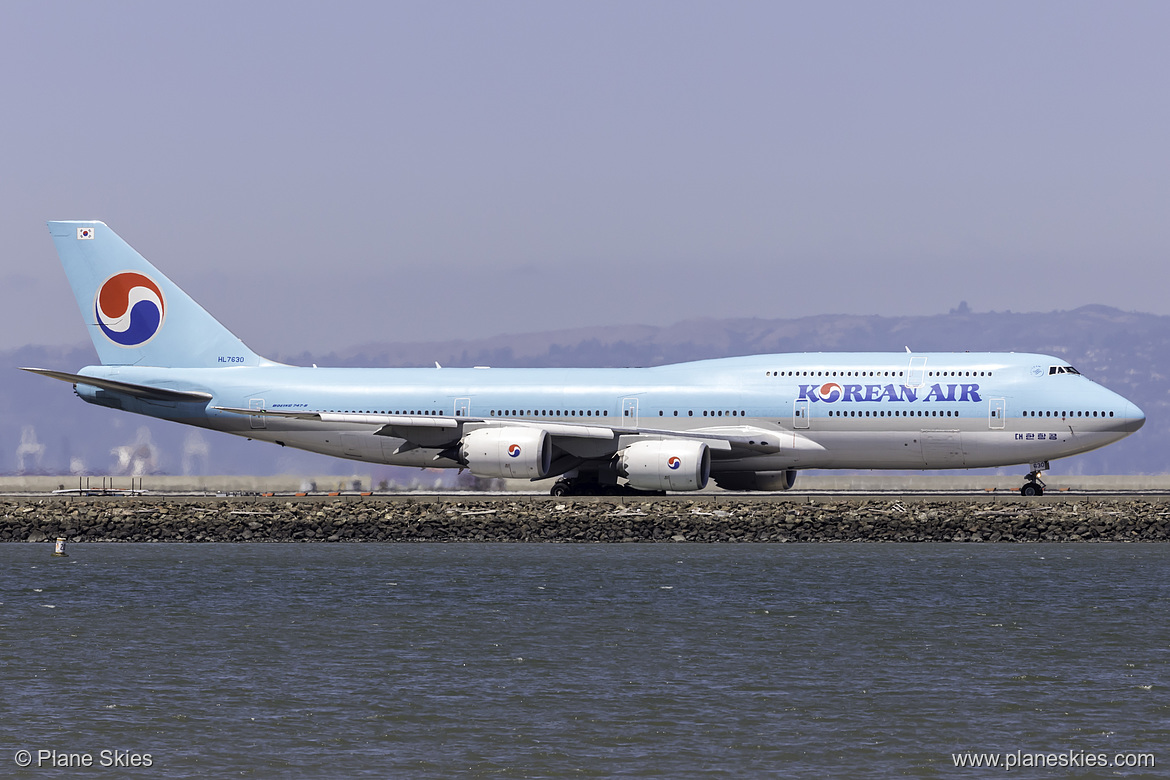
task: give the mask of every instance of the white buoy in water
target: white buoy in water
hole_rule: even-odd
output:
[[[66,538],[62,537],[57,537],[53,556],[58,557],[69,557],[65,551]]]

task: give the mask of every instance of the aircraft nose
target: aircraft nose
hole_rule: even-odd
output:
[[[1127,402],[1125,410],[1125,415],[1126,421],[1125,430],[1128,434],[1135,432],[1143,426],[1146,420],[1145,414],[1141,409],[1131,402]]]

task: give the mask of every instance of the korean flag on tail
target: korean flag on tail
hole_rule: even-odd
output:
[[[79,240],[94,239],[95,232],[93,227],[77,227],[77,239]]]

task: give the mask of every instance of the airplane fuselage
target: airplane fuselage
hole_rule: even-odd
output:
[[[404,440],[390,435],[369,435],[384,427],[383,417],[485,418],[499,423],[564,423],[634,429],[714,432],[747,427],[775,437],[760,453],[715,453],[711,473],[818,468],[946,469],[1012,465],[1055,459],[1101,447],[1134,432],[1145,418],[1128,400],[1076,373],[1065,373],[1066,361],[1042,355],[1009,353],[811,353],[725,358],[647,368],[307,368],[275,365],[214,368],[87,367],[82,373],[131,383],[208,393],[214,397],[208,406],[142,400],[81,386],[78,393],[87,400],[153,416],[345,458],[409,466],[459,466],[437,455],[446,443],[403,449]],[[287,413],[314,412],[369,416],[370,422],[339,422],[333,425],[265,414],[247,416],[214,410],[218,406]]]

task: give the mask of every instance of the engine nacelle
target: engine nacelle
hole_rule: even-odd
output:
[[[552,449],[549,434],[542,429],[521,427],[494,427],[475,430],[465,435],[459,445],[459,453],[474,476],[483,477],[526,479],[543,478],[551,468]]]
[[[795,482],[797,472],[794,468],[782,471],[754,472],[732,472],[715,475],[714,480],[719,487],[729,490],[784,491],[790,489]]]
[[[698,490],[706,487],[710,473],[711,456],[709,447],[703,442],[678,439],[638,441],[622,450],[619,457],[619,473],[626,477],[630,486],[644,490]]]

